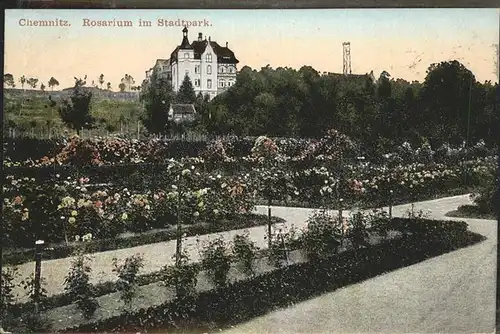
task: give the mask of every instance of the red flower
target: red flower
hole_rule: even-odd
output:
[[[102,206],[102,202],[99,200],[95,202],[95,207],[97,208],[101,208]]]

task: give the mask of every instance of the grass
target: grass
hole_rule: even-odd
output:
[[[6,92],[4,96],[4,109],[5,125],[7,128],[16,128],[16,134],[24,133],[31,134],[38,137],[48,138],[49,132],[49,127],[52,134],[61,134],[66,130],[71,131],[61,121],[57,109],[63,99],[58,97],[52,98],[57,104],[51,105],[49,98],[52,92],[48,91],[37,95],[31,94],[24,96],[15,95]],[[114,100],[102,98],[93,98],[91,102],[91,113],[97,120],[93,134],[102,135],[106,134],[106,131],[113,132],[117,132],[121,131],[134,134],[137,132],[137,124],[143,113],[142,104],[137,100]]]
[[[486,212],[481,211],[479,207],[475,205],[462,205],[457,208],[457,210],[451,211],[445,214],[445,216],[452,217],[465,218],[480,219],[493,220],[497,220],[497,216],[492,213]]]

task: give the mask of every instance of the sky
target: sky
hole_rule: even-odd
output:
[[[87,82],[94,80],[102,73],[106,82],[111,82],[113,90],[118,90],[118,85],[126,73],[132,75],[138,85],[145,77],[145,71],[154,65],[156,59],[168,59],[172,51],[182,40],[182,27],[158,26],[158,20],[208,21],[208,26],[189,28],[189,41],[196,40],[199,32],[223,46],[227,43],[239,61],[239,69],[246,65],[256,69],[269,65],[274,68],[286,66],[299,69],[303,65],[311,66],[319,71],[342,73],[343,59],[342,42],[350,41],[352,73],[363,74],[373,70],[377,77],[384,69],[395,78],[424,81],[429,64],[450,60],[458,60],[473,72],[478,80],[498,82],[495,66],[496,48],[499,42],[499,11],[495,9],[353,9],[289,10],[40,10],[13,9],[5,11],[5,73],[12,73],[16,81],[20,76],[35,77],[46,84],[53,75],[60,83],[59,89],[73,86],[75,77],[88,76]],[[132,20],[134,27],[98,27],[84,26],[85,19],[89,22],[107,20]],[[26,21],[51,20],[66,20],[70,26],[26,26]],[[151,21],[151,27],[138,27],[138,19]]]

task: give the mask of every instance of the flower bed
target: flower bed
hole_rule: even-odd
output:
[[[252,275],[244,274],[235,267],[229,281],[215,289],[213,284],[202,278],[207,274],[201,273],[196,295],[194,299],[177,299],[172,290],[157,283],[142,286],[132,309],[126,312],[120,308],[118,294],[112,294],[99,298],[99,303],[103,309],[89,319],[83,319],[73,305],[50,310],[44,314],[54,330],[95,332],[110,331],[127,331],[160,327],[162,331],[174,331],[176,326],[178,330],[187,331],[221,329],[263,314],[276,307],[283,307],[325,292],[334,290],[395,269],[422,261],[428,258],[482,241],[484,237],[467,231],[467,224],[460,222],[394,218],[385,225],[385,230],[397,230],[400,237],[382,240],[363,248],[356,247],[339,253],[324,247],[327,240],[319,238],[314,238],[316,249],[323,249],[325,256],[312,258],[302,251],[292,251],[289,256],[289,263],[277,267],[266,264],[265,259],[255,261],[259,264]],[[315,232],[316,236],[323,235]]]
[[[208,175],[197,172],[194,166],[190,168],[175,162],[169,166],[169,181],[168,188],[151,188],[143,193],[120,187],[103,187],[91,191],[88,178],[69,178],[52,183],[39,183],[33,178],[16,179],[10,175],[5,178],[9,182],[4,185],[5,202],[4,213],[6,218],[4,242],[10,247],[31,247],[36,239],[43,239],[54,244],[63,240],[67,243],[76,235],[92,234],[99,239],[113,238],[124,232],[143,232],[179,224],[194,224],[198,222],[214,224],[223,219],[231,219],[241,213],[250,212],[254,205],[254,195],[244,177],[223,177],[219,175]]]
[[[152,229],[165,228],[177,224],[177,199],[181,197],[179,214],[184,225],[199,222],[214,224],[219,220],[233,217],[241,212],[250,212],[257,200],[262,204],[282,204],[297,203],[302,206],[338,208],[359,207],[377,207],[432,198],[441,193],[446,196],[451,190],[466,193],[472,190],[468,184],[481,184],[495,168],[495,162],[492,158],[475,160],[453,167],[442,164],[414,164],[390,168],[365,165],[338,170],[330,170],[324,167],[291,172],[284,170],[278,165],[259,164],[252,172],[234,176],[208,172],[184,161],[171,161],[160,170],[149,168],[136,177],[136,189],[126,187],[127,181],[134,178],[122,175],[122,182],[109,185],[91,185],[87,177],[63,177],[51,174],[56,181],[41,183],[39,179],[24,177],[19,180],[8,174],[4,186],[4,214],[6,234],[3,241],[10,247],[31,248],[35,239],[43,239],[47,242],[57,243],[63,240],[69,241],[73,236],[89,233],[100,239],[109,239],[127,231],[134,232],[144,232]],[[150,178],[146,179],[139,176],[148,174]]]

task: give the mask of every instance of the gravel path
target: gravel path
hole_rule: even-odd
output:
[[[486,236],[487,240],[476,245],[449,253],[337,290],[287,308],[281,309],[257,318],[226,331],[228,333],[356,333],[368,332],[399,333],[405,332],[422,333],[490,333],[495,332],[497,222],[489,220],[465,219],[444,217],[445,213],[470,202],[467,196],[457,196],[431,201],[415,203],[415,209],[432,210],[429,217],[438,219],[461,220],[468,222],[470,230]],[[404,214],[412,205],[401,205],[394,208],[393,212],[397,216]],[[296,209],[282,209],[283,218],[292,217]]]

